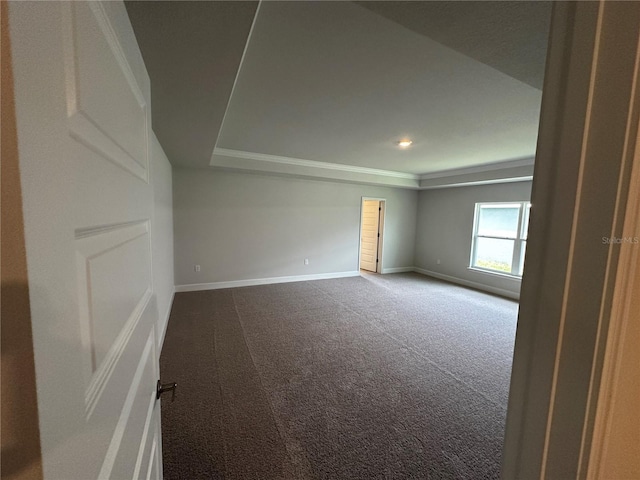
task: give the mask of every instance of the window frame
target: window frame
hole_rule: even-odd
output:
[[[526,243],[528,238],[527,231],[524,231],[525,219],[528,223],[530,216],[531,203],[528,201],[513,201],[509,202],[475,202],[474,217],[469,265],[469,269],[495,275],[500,275],[514,278],[521,279],[524,268],[524,255],[526,251]],[[518,213],[517,234],[515,238],[506,236],[482,235],[477,234],[480,220],[480,209],[488,205],[495,207],[504,206],[518,206]],[[476,265],[477,249],[477,238],[484,238],[504,240],[510,240],[514,242],[513,252],[511,262],[511,272],[506,272],[501,270],[493,269]]]

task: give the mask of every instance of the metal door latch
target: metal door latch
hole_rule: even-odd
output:
[[[175,399],[175,394],[177,386],[177,383],[170,383],[162,384],[160,380],[158,380],[157,383],[156,395],[156,399],[160,399],[161,395],[166,392],[168,391],[172,391],[172,395],[171,399],[172,403]]]

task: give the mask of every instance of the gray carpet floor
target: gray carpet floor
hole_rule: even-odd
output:
[[[485,479],[499,477],[503,437],[518,303],[411,273],[379,275],[176,294],[161,357],[162,380],[179,383],[174,404],[165,397],[162,404],[162,434],[165,479],[366,479],[434,478]]]

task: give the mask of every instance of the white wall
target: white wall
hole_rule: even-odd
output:
[[[445,279],[491,289],[497,293],[507,294],[511,296],[518,296],[520,288],[520,280],[471,270],[468,270],[472,236],[475,202],[525,201],[530,199],[531,181],[522,182],[426,190],[419,193],[416,233],[416,244],[415,265],[420,269],[435,273]],[[436,263],[439,258],[441,263]]]
[[[152,236],[153,282],[156,295],[159,314],[158,319],[158,325],[159,341],[161,345],[170,311],[174,290],[173,207],[172,180],[172,167],[156,137],[152,134],[152,148],[151,181],[153,188],[154,208],[152,224]]]
[[[361,196],[386,198],[387,203],[383,268],[412,267],[414,262],[415,224],[418,192],[411,190],[219,171],[177,168],[173,170],[175,263],[175,285],[202,284],[286,276],[339,273],[357,271]],[[199,273],[194,271],[195,264],[202,266]],[[304,265],[304,258],[309,258],[309,265]]]

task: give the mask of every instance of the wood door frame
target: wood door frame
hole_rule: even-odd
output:
[[[523,276],[504,447],[502,477],[523,479],[562,478],[586,478],[594,437],[594,426],[612,308],[620,254],[620,245],[604,244],[603,237],[624,237],[625,206],[635,193],[629,190],[631,167],[636,144],[640,111],[639,67],[640,5],[634,2],[560,2],[554,3],[531,200],[532,205],[525,270]]]
[[[0,294],[2,298],[0,309],[1,350],[7,358],[2,362],[0,408],[2,419],[2,448],[0,458],[3,473],[14,479],[42,479],[43,475],[36,383],[35,363],[32,330],[23,212],[23,205],[20,175],[18,142],[14,95],[12,58],[9,34],[8,2],[0,2],[2,81],[0,85],[1,97],[1,119],[2,129],[0,178],[1,206],[0,210],[2,246],[0,257]]]
[[[626,382],[637,370],[637,336],[633,336],[639,329],[632,324],[637,321],[638,305],[640,301],[640,272],[640,142],[636,142],[636,150],[630,184],[630,192],[626,212],[624,232],[627,240],[620,244],[620,253],[607,335],[602,371],[602,376],[598,396],[587,476],[589,480],[605,478],[628,476],[637,477],[640,470],[640,458],[624,444],[633,440],[632,431],[639,432],[640,416],[637,412],[637,388],[631,390]],[[620,469],[619,473],[610,471],[613,465]],[[620,432],[623,422],[626,436]],[[640,140],[640,127],[636,136]],[[628,418],[635,413],[635,418]]]
[[[379,227],[378,227],[380,235],[378,242],[378,261],[376,265],[376,273],[383,274],[384,240],[384,234],[386,211],[386,199],[378,197],[368,197],[362,196],[360,204],[360,220],[358,242],[358,250],[357,271],[360,272],[360,264],[362,244],[363,214],[365,201],[379,201],[381,210],[380,209]]]

